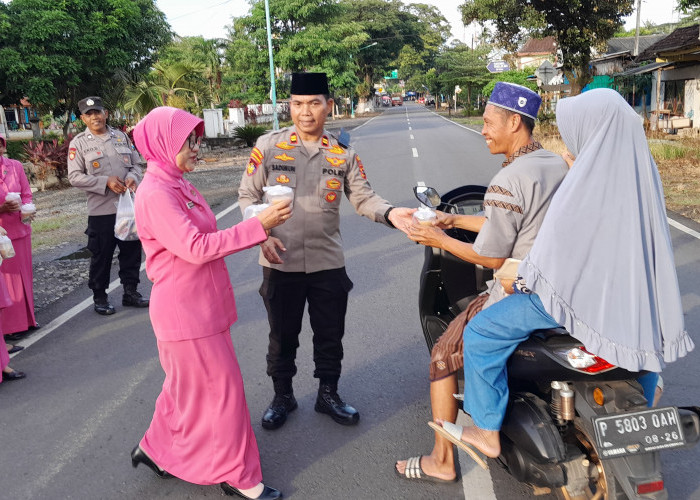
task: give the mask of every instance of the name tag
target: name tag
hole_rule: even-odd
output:
[[[187,205],[188,209],[192,209],[194,206],[194,202],[190,201],[186,203],[188,204]]]

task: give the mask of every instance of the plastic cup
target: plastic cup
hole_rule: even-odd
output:
[[[432,226],[437,217],[436,211],[426,207],[421,207],[413,214],[413,218],[417,223],[421,225]]]
[[[290,204],[290,209],[294,208],[293,207],[294,196],[294,192],[291,188],[284,186],[272,186],[266,190],[266,196],[269,204],[275,204],[284,202],[289,200]]]

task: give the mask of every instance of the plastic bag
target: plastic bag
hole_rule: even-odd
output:
[[[5,235],[0,235],[0,256],[4,259],[13,258],[16,254],[13,245],[9,237]]]
[[[33,220],[36,213],[36,207],[34,203],[22,204],[20,209],[21,217],[21,221],[26,224],[29,224]]]
[[[263,204],[257,204],[251,205],[246,208],[244,212],[244,220],[256,216],[271,205],[265,203]]]
[[[135,221],[135,217],[133,199],[133,194],[129,189],[127,191],[121,194],[118,201],[115,225],[115,237],[123,241],[131,241],[138,240],[138,236]]]

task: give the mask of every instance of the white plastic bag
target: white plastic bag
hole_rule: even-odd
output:
[[[7,235],[0,235],[0,256],[4,259],[13,258],[16,254],[12,242]]]
[[[131,241],[138,240],[138,236],[135,221],[133,198],[133,194],[129,189],[127,191],[121,194],[118,201],[115,225],[115,237],[123,241]]]
[[[247,207],[244,212],[244,220],[256,216],[271,205],[264,203],[262,204],[254,204]]]

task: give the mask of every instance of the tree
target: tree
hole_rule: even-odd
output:
[[[634,0],[531,0],[524,2],[517,0],[468,0],[460,6],[464,23],[469,24],[474,21],[481,23],[492,21],[497,29],[495,35],[498,43],[509,50],[514,50],[523,40],[524,36],[555,36],[563,56],[563,71],[572,85],[572,93],[576,94],[593,78],[590,70],[591,48],[611,38],[623,23],[622,19],[632,12]]]
[[[156,6],[153,0],[14,0],[6,5],[0,3],[0,88],[4,89],[4,102],[15,103],[24,96],[42,112],[52,111],[54,115],[69,114],[77,108],[77,101],[88,95],[100,95],[114,85],[114,76],[119,70],[144,74],[150,68],[158,50],[170,40],[170,31],[164,15]],[[70,120],[67,120],[63,133],[67,133]]]
[[[438,58],[436,66],[439,75],[438,80],[441,91],[447,95],[453,95],[455,87],[459,85],[465,91],[461,94],[470,106],[472,102],[472,95],[477,92],[488,82],[491,77],[487,69],[488,56],[491,51],[491,47],[487,45],[481,45],[472,51],[466,44],[460,43],[444,50]]]

